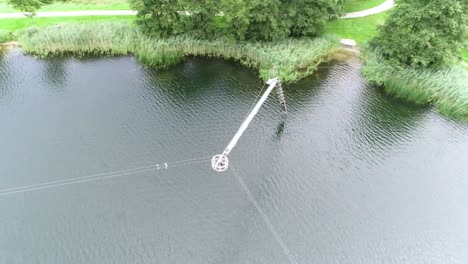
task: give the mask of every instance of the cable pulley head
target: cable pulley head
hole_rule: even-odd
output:
[[[226,155],[224,154],[220,154],[214,156],[211,161],[212,167],[212,169],[218,172],[223,172],[227,170],[229,165],[229,161]]]

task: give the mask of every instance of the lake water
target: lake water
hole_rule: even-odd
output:
[[[230,171],[219,173],[212,171],[208,157],[222,152],[250,108],[262,85],[255,72],[232,62],[195,58],[165,70],[146,69],[130,57],[77,60],[73,58],[41,60],[13,51],[0,56],[0,190],[97,174],[208,156],[205,162],[95,181],[0,196],[0,263],[16,264],[33,263],[56,264],[105,263],[290,263],[288,258]],[[377,88],[367,85],[359,75],[359,62],[351,60],[326,66],[313,76],[293,85],[284,85],[289,111],[287,119],[281,117],[276,97],[269,99],[230,156],[230,161],[240,174],[298,263],[368,264],[383,263],[431,263],[468,264],[468,125],[448,120],[427,107],[412,106],[386,96]]]

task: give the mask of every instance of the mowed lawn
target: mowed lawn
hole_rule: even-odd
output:
[[[91,10],[129,10],[130,8],[128,1],[124,0],[71,0],[66,2],[58,2],[47,5],[40,9],[39,12],[62,11]],[[344,7],[345,12],[350,12],[359,11],[371,8],[380,5],[387,0],[348,0]],[[19,12],[16,10],[7,4],[7,0],[0,0],[0,13],[8,13]]]
[[[129,4],[127,0],[70,0],[66,2],[57,2],[43,7],[37,12],[65,11],[91,10],[129,10],[130,8]],[[20,12],[17,10],[8,5],[6,0],[0,0],[0,13],[11,13]]]
[[[462,57],[464,61],[468,63],[468,48],[467,50],[463,50],[462,53]]]
[[[42,17],[26,18],[4,19],[0,19],[0,29],[8,31],[14,31],[31,27],[42,27],[59,24],[82,23],[86,23],[96,21],[130,21],[135,19],[135,16],[83,16],[81,17]]]
[[[383,25],[385,21],[388,16],[388,11],[380,14],[375,15],[361,18],[347,19],[341,19],[328,23],[325,27],[325,31],[327,34],[331,34],[339,36],[341,38],[352,39],[356,40],[359,44],[363,44],[373,38],[377,34],[378,26]]]

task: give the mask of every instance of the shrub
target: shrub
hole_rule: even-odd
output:
[[[20,11],[29,13],[33,13],[44,5],[49,4],[53,2],[53,0],[8,0],[8,3],[16,9],[20,10]]]
[[[390,15],[385,24],[381,27],[378,36],[370,42],[374,48],[378,49],[382,56],[392,64],[422,68],[435,68],[450,65],[459,58],[460,48],[465,38],[467,19],[468,0],[399,0],[397,5]]]
[[[267,41],[280,40],[289,37],[316,36],[322,33],[325,23],[331,19],[338,18],[341,14],[344,0],[174,0],[131,0],[138,13],[137,17],[140,25],[145,33],[155,36],[173,36],[183,34],[188,34],[207,39],[212,38],[213,34],[220,30],[215,18],[217,14],[224,14],[227,34],[238,40],[258,40]]]
[[[185,32],[187,27],[187,17],[179,11],[184,10],[183,0],[131,0],[131,6],[138,10],[137,23],[146,34],[157,37],[165,37],[177,35]]]

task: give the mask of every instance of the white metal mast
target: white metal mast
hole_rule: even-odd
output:
[[[233,138],[225,149],[222,154],[215,155],[212,159],[212,167],[214,171],[221,172],[226,171],[229,165],[229,161],[227,157],[232,150],[236,145],[242,135],[248,127],[251,122],[260,109],[274,88],[277,87],[277,90],[280,101],[280,107],[282,112],[286,112],[286,106],[279,78],[275,78],[267,81],[267,83],[269,86],[266,91],[249,114],[236,133]]]

